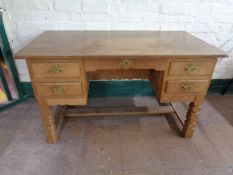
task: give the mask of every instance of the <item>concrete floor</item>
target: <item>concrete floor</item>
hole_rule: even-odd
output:
[[[0,114],[0,175],[229,175],[233,174],[233,96],[209,96],[206,100],[201,113],[201,117],[195,134],[192,139],[184,139],[180,137],[171,120],[163,116],[155,117],[150,116],[132,117],[110,117],[66,119],[58,143],[54,145],[45,144],[42,126],[37,105],[34,101],[27,101],[1,113]],[[107,99],[103,100],[97,99],[91,101],[92,104],[102,105],[107,102],[108,105],[121,104],[136,105],[156,105],[156,101],[151,97],[133,97],[135,98]]]

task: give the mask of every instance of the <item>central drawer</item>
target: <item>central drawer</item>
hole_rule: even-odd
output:
[[[50,78],[79,78],[81,73],[80,68],[80,63],[78,62],[32,62],[30,66],[31,66],[32,74],[32,79],[36,81],[38,80],[42,80]]]
[[[82,86],[81,82],[77,82],[75,83],[34,83],[35,88],[38,96],[81,96],[83,94],[82,91]]]
[[[130,69],[155,69],[159,71],[166,70],[168,62],[167,59],[160,59],[140,58],[127,58],[121,57],[123,58],[97,58],[85,59],[84,61],[85,71],[90,71],[105,70],[109,70]]]

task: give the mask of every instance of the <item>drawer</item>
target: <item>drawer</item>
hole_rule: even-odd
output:
[[[166,60],[168,59],[162,59],[138,58],[126,58],[122,57],[124,58],[114,58],[109,59],[105,58],[101,58],[85,59],[84,61],[85,71],[107,70],[111,70],[128,69],[155,69],[159,71],[160,70],[166,70],[168,61]]]
[[[171,62],[170,65],[169,71],[169,75],[173,76],[174,75],[186,75],[188,76],[193,75],[208,75],[212,74],[215,64],[215,62],[211,62],[205,61],[207,62],[202,61],[196,62],[186,62],[181,61],[179,62]]]
[[[79,82],[75,83],[37,83],[33,84],[35,85],[36,92],[38,96],[81,96],[83,94],[82,91],[82,84]]]
[[[207,91],[209,84],[209,80],[183,80],[177,81],[173,80],[175,81],[167,81],[166,86],[165,92],[168,93],[176,94],[181,93],[203,93]]]
[[[31,66],[31,71],[33,80],[41,79],[42,78],[76,78],[80,77],[80,63],[78,62],[68,62],[70,63],[63,62],[59,63],[59,62],[54,63],[46,62],[32,62],[30,66]]]

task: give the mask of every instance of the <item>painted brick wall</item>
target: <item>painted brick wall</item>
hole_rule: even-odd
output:
[[[185,30],[202,39],[226,51],[229,55],[230,59],[223,59],[219,61],[213,78],[218,79],[229,78],[233,78],[233,0],[0,0],[0,6],[7,10],[4,14],[5,25],[10,42],[14,52],[26,44],[45,30]],[[17,61],[21,81],[30,81],[25,62],[22,60]]]

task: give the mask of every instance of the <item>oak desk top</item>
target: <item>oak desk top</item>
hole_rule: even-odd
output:
[[[185,58],[186,56],[198,58],[203,57],[225,57],[226,55],[223,51],[185,32],[168,32],[163,31],[159,32],[149,31],[48,31],[43,33],[25,47],[15,54],[15,58],[51,57],[87,57],[92,58],[90,57],[112,58],[122,56],[130,57],[159,58],[167,57],[172,58]]]

